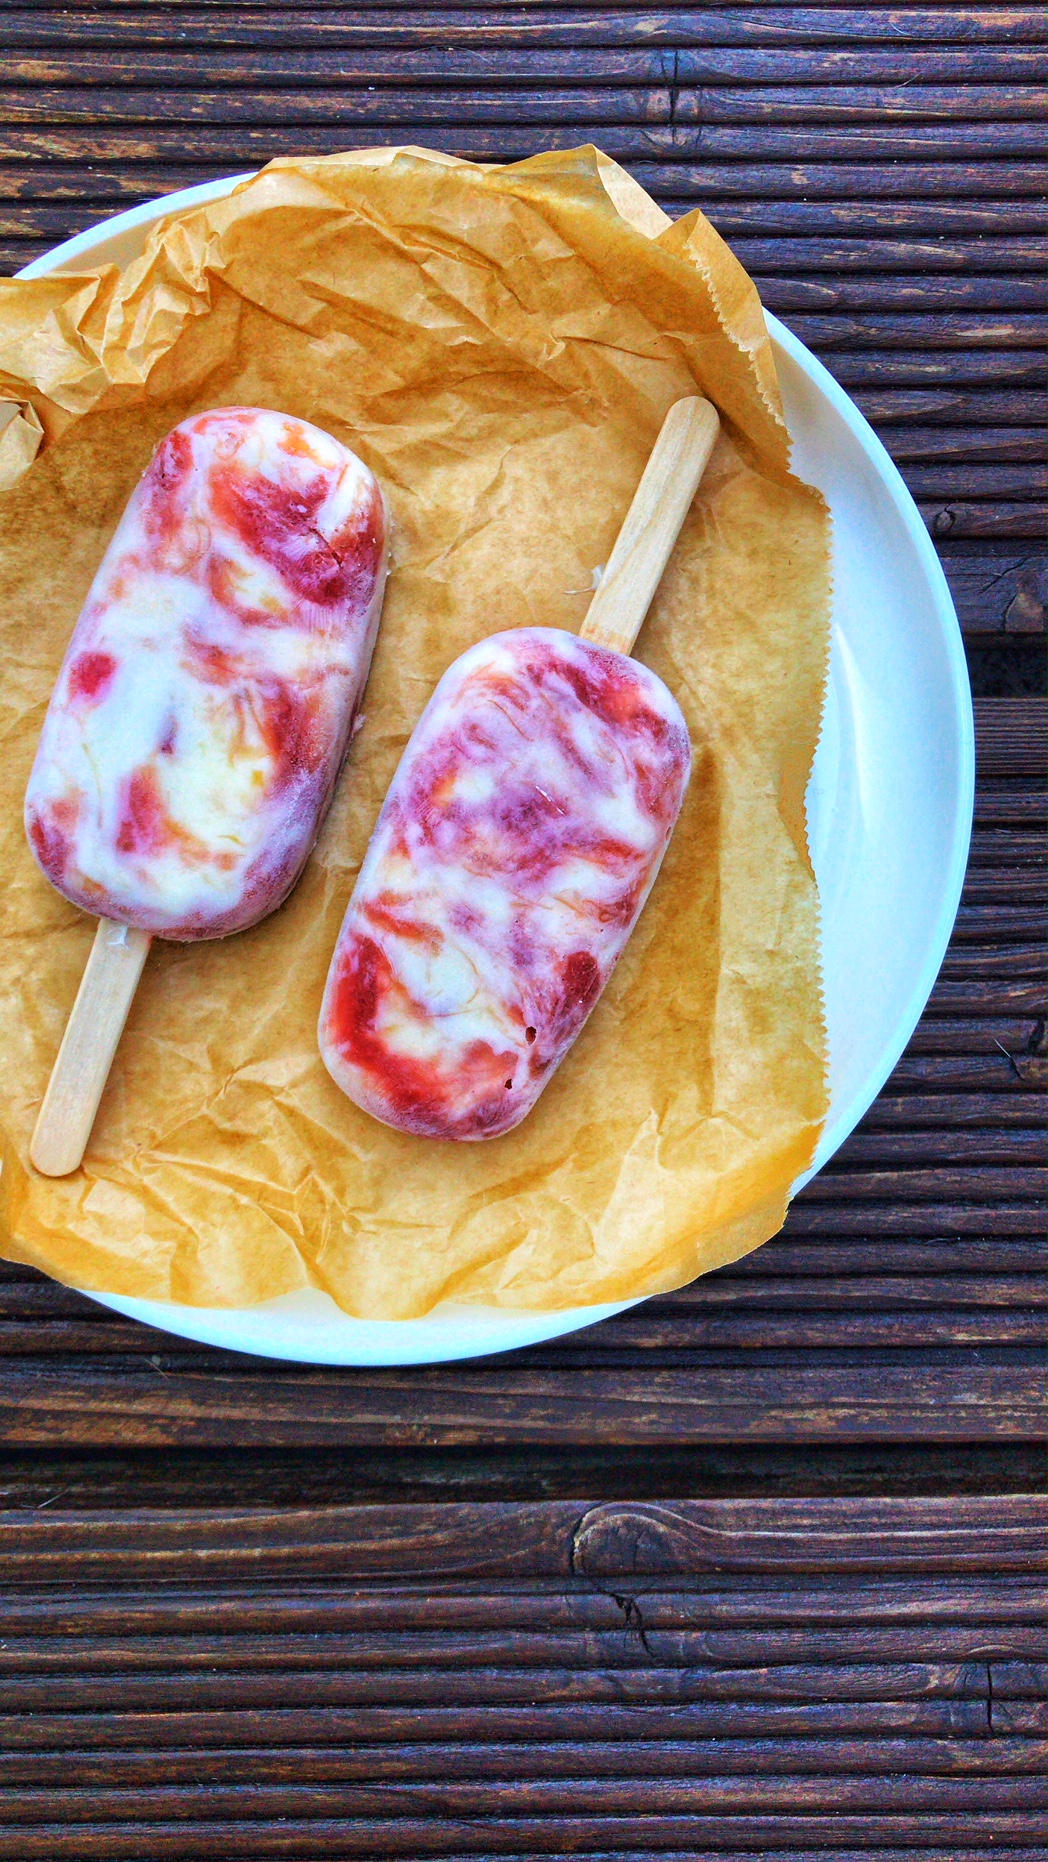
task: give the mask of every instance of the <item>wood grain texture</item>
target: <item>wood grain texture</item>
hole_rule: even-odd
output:
[[[402,1507],[350,1507],[267,1514],[256,1509],[0,1516],[0,1839],[10,1855],[557,1855],[569,1841],[572,1855],[739,1854],[739,1819],[760,1855],[899,1854],[973,1862],[1004,1842],[1013,1861],[1036,1842],[1044,1751],[1043,1546],[1037,1497],[992,1495],[930,1499],[860,1499]]]
[[[299,48],[312,43],[329,50],[364,45],[369,49],[435,44],[444,50],[466,45],[512,47],[640,45],[709,46],[876,44],[889,36],[894,45],[1028,43],[1040,46],[1044,38],[1043,17],[1037,8],[1018,6],[965,7],[915,6],[885,8],[785,7],[773,4],[746,10],[731,6],[637,11],[624,7],[507,6],[500,9],[435,6],[414,10],[409,18],[387,5],[344,7],[329,11],[299,6],[280,9],[212,7],[146,8],[134,4],[93,10],[33,11],[15,5],[4,9],[4,37],[8,46],[65,49],[73,37],[83,47],[100,44],[153,49]]]
[[[463,1366],[369,1374],[266,1365],[147,1331],[14,1263],[0,1268],[0,1858],[361,1858],[736,1862],[1041,1862],[1045,1712],[1040,1516],[1031,1494],[1044,1412],[1044,704],[1030,696],[1044,640],[1043,12],[1027,6],[735,6],[375,4],[111,0],[70,8],[0,2],[0,268],[8,270],[120,208],[285,154],[409,140],[488,162],[594,141],[627,165],[674,215],[702,206],[756,279],[762,296],[845,383],[907,475],[949,578],[976,679],[979,776],[971,865],[955,936],[922,1024],[881,1098],[768,1247],[699,1283],[540,1350]]]

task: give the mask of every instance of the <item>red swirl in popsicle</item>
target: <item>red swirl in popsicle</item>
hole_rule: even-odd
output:
[[[302,870],[330,801],[369,669],[386,573],[386,513],[380,487],[366,466],[333,438],[300,419],[259,409],[225,408],[192,417],[166,436],[128,504],[88,593],[52,694],[27,792],[25,815],[29,843],[46,876],[65,897],[101,921],[29,1144],[31,1162],[46,1175],[66,1175],[79,1165],[153,934],[184,941],[218,937],[253,924],[282,903]]]
[[[478,1141],[508,1132],[526,1116],[592,1011],[648,897],[683,800],[692,764],[688,732],[677,702],[656,674],[631,658],[556,629],[528,628],[493,636],[463,654],[444,675],[411,738],[386,799],[345,917],[328,978],[319,1029],[322,1056],[336,1082],[361,1108],[406,1133]]]
[[[305,421],[265,410],[227,407],[187,419],[163,440],[124,511],[77,622],[48,710],[26,798],[26,827],[33,851],[50,882],[74,904],[93,914],[175,940],[210,938],[246,928],[280,905],[301,872],[331,798],[369,668],[386,576],[386,516],[381,490],[369,469],[338,441]]]

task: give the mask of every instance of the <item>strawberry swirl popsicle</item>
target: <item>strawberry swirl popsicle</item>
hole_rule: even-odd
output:
[[[683,800],[692,764],[689,736],[678,704],[657,675],[625,655],[558,629],[526,628],[490,637],[461,656],[441,679],[398,767],[348,907],[327,982],[319,1029],[322,1056],[335,1081],[361,1108],[406,1133],[477,1141],[507,1133],[528,1113],[595,1006],[652,887]]]
[[[382,493],[370,470],[339,442],[305,421],[263,409],[225,408],[188,418],[162,441],[118,525],[77,622],[47,713],[25,803],[29,844],[48,879],[72,903],[103,918],[179,941],[212,938],[246,928],[277,907],[296,883],[329,803],[369,668],[382,599],[386,562],[386,517]]]

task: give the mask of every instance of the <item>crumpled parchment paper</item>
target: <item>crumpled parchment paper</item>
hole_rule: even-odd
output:
[[[0,444],[0,546],[3,568],[0,1011],[1,1252],[84,1288],[205,1305],[250,1305],[312,1282],[360,1317],[417,1317],[442,1299],[547,1309],[667,1290],[758,1245],[781,1225],[790,1184],[810,1162],[826,1108],[816,889],[805,845],[804,795],[819,728],[828,639],[829,523],[820,495],[791,477],[772,354],[754,287],[700,212],[673,225],[621,169],[588,147],[492,169],[413,149],[275,162],[227,199],[167,218],[133,264],[0,285],[0,393],[22,409]],[[39,1177],[26,1161],[29,1136],[95,928],[44,881],[24,842],[21,801],[51,686],[88,585],[127,497],[161,436],[190,412],[228,403],[269,405],[315,421],[360,452],[381,479],[394,514],[393,569],[361,728],[315,853],[291,901],[255,929],[222,942],[153,946],[82,1169],[61,1182]],[[678,695],[694,737],[695,777],[662,874],[619,968],[577,1045],[526,1122],[506,1138],[467,1146],[402,1136],[369,1119],[338,1092],[318,1058],[315,1027],[326,969],[355,874],[400,752],[440,673],[472,641],[516,624],[578,627],[668,405],[697,387],[720,408],[724,431],[636,650]]]

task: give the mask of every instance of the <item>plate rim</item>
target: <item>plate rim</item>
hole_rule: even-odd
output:
[[[923,570],[945,643],[955,724],[957,803],[951,828],[948,870],[933,930],[901,1016],[877,1066],[841,1110],[827,1118],[811,1167],[794,1183],[791,1198],[827,1163],[876,1099],[912,1037],[941,968],[957,914],[967,865],[974,809],[975,757],[974,713],[962,634],[946,576],[924,521],[900,471],[865,417],[827,368],[779,318],[765,310],[765,320],[772,343],[784,351],[834,409],[866,455],[887,492]],[[386,1337],[406,1326],[439,1333],[439,1316],[496,1315],[525,1335],[499,1343],[467,1343],[456,1349],[395,1355],[315,1356],[294,1348],[290,1340],[283,1351],[213,1336],[245,1314],[265,1314],[275,1301],[248,1308],[193,1307],[175,1302],[145,1300],[78,1287],[95,1302],[167,1334],[277,1362],[399,1367],[421,1363],[446,1363],[520,1349],[588,1327],[643,1302],[645,1296],[604,1304],[545,1312],[528,1309],[442,1305],[415,1321],[360,1320],[331,1307],[342,1319]],[[14,275],[20,278],[39,277],[87,257],[99,244],[194,206],[225,197],[261,171],[253,170],[215,179],[150,200],[105,219],[49,249]]]
[[[811,1167],[795,1182],[794,1194],[802,1188],[839,1148],[879,1094],[913,1035],[938,977],[955,924],[968,863],[974,812],[975,772],[975,732],[974,709],[962,632],[945,571],[915,500],[900,471],[869,422],[822,362],[772,313],[764,311],[769,334],[817,386],[859,442],[885,486],[913,544],[933,594],[946,648],[958,734],[958,805],[952,825],[948,885],[944,888],[934,936],[927,946],[924,961],[895,1032],[905,1029],[897,1042],[886,1044],[884,1061],[873,1092],[854,1113],[851,1109],[868,1088],[853,1096],[850,1108],[826,1123]]]

